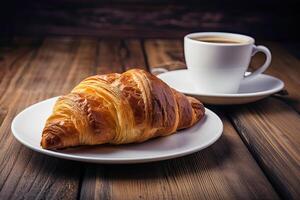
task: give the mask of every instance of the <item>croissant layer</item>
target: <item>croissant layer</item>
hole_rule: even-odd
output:
[[[169,86],[155,76],[143,70],[137,69],[132,69],[121,74],[115,73],[104,75],[96,75],[87,78],[80,83],[68,94],[60,97],[55,104],[52,114],[48,119],[42,134],[41,146],[46,149],[58,149],[75,146],[84,145],[93,145],[109,143],[112,144],[120,144],[142,142],[154,137],[170,135],[178,130],[190,127],[200,120],[204,115],[205,110],[203,105],[195,98],[186,96],[169,87]]]

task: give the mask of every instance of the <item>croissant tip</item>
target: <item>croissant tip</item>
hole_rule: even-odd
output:
[[[196,115],[196,117],[197,121],[201,119],[204,116],[205,112],[205,108],[203,104],[197,99],[193,97],[188,96],[188,98]]]
[[[61,147],[61,142],[60,138],[56,135],[50,133],[45,135],[43,133],[43,136],[41,141],[41,145],[43,149],[55,149],[59,148],[60,145]]]

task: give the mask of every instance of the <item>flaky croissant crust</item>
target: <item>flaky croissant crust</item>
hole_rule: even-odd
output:
[[[46,149],[57,149],[74,146],[85,145],[92,145],[108,143],[113,144],[121,144],[137,142],[142,142],[154,137],[170,135],[180,129],[186,128],[193,125],[204,116],[204,107],[199,101],[194,98],[186,96],[169,87],[169,86],[155,76],[143,70],[137,69],[133,69],[121,74],[115,73],[104,75],[97,75],[86,78],[68,94],[59,98],[54,107],[52,115],[48,119],[42,134],[41,146]]]

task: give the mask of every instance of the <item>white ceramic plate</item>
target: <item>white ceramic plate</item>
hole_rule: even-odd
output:
[[[261,74],[254,78],[250,80],[246,80],[241,83],[238,93],[233,94],[211,93],[205,93],[197,90],[194,84],[190,78],[187,70],[176,70],[163,73],[158,75],[158,77],[168,84],[168,85],[181,92],[188,95],[193,96],[199,99],[203,102],[207,104],[223,105],[234,104],[241,104],[253,102],[259,100],[279,91],[283,89],[284,83],[280,79],[273,77],[269,75]]]
[[[208,109],[206,109],[206,114],[204,119],[191,128],[184,130],[170,136],[158,138],[138,144],[121,145],[117,146],[109,145],[87,146],[56,151],[45,150],[40,147],[41,134],[46,120],[51,113],[57,97],[55,97],[35,104],[27,108],[16,116],[13,121],[11,126],[13,134],[17,140],[26,146],[35,151],[52,156],[73,160],[97,163],[138,163],[155,161],[168,159],[187,155],[205,148],[213,143],[221,136],[223,129],[223,124],[217,115]]]

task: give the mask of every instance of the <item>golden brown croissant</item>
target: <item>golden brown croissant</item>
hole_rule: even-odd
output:
[[[133,69],[122,74],[112,73],[113,74],[91,76],[84,80],[78,85],[68,94],[59,98],[54,107],[52,115],[48,119],[42,134],[41,146],[46,149],[57,149],[74,146],[85,145],[92,145],[108,143],[113,144],[120,144],[138,142],[142,142],[151,138],[173,134],[177,130],[189,127],[193,125],[204,116],[204,107],[199,101],[194,98],[186,96],[169,87],[169,86],[155,76],[143,70],[137,69]]]

